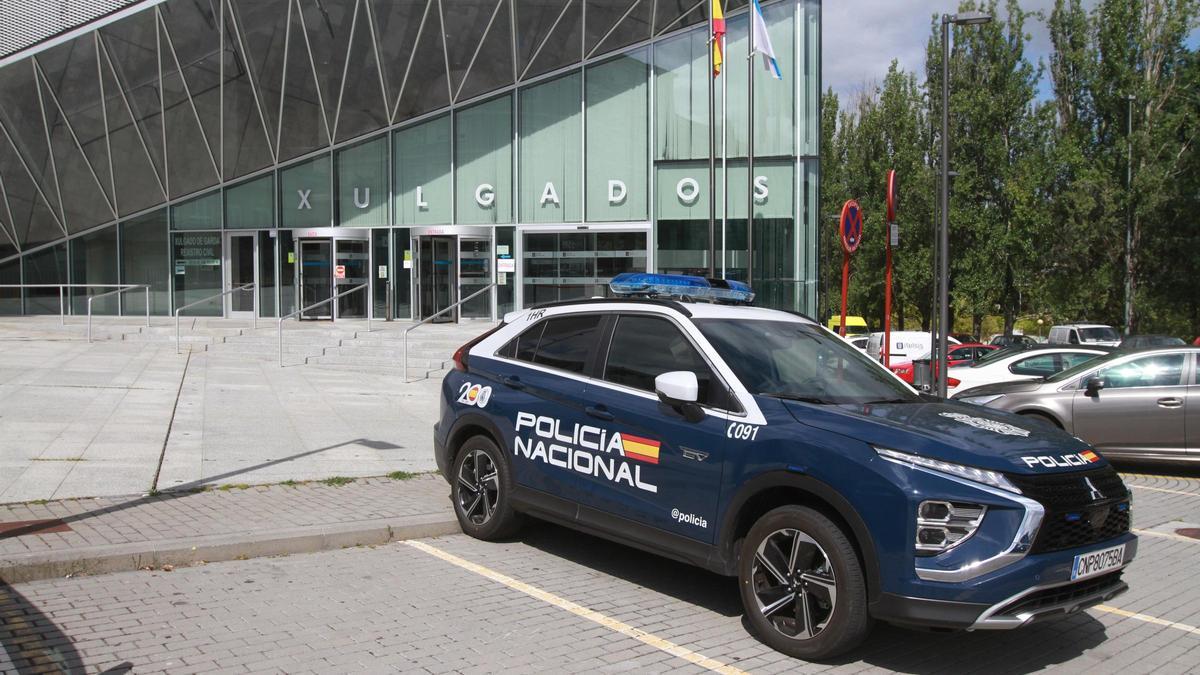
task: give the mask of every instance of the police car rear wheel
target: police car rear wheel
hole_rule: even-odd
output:
[[[830,658],[853,648],[865,638],[870,626],[863,575],[853,546],[838,526],[819,512],[805,507],[787,506],[770,511],[754,525],[743,542],[739,564],[739,581],[743,603],[748,619],[760,638],[775,649],[795,657],[810,659]]]
[[[497,446],[486,436],[477,436],[469,439],[464,443],[457,454],[454,471],[455,481],[452,488],[452,494],[456,515],[464,532],[474,537],[487,540],[501,538],[512,534],[519,525],[517,514],[508,506],[511,487],[510,475]]]

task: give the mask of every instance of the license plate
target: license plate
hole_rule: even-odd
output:
[[[1072,580],[1087,578],[1121,567],[1124,560],[1125,544],[1075,556],[1072,571]]]

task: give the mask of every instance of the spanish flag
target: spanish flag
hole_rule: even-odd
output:
[[[720,75],[723,63],[723,41],[726,31],[725,22],[721,5],[720,0],[712,0],[711,28],[712,34],[712,60],[714,77]]]
[[[659,464],[659,458],[660,442],[636,436],[629,434],[621,433],[621,441],[625,457],[653,464]]]

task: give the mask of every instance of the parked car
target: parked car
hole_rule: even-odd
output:
[[[964,344],[972,344],[979,343],[979,339],[974,335],[966,333],[950,333],[949,337],[953,338]]]
[[[1037,339],[1031,336],[1027,336],[1018,332],[1014,332],[1010,337],[1003,334],[996,334],[990,337],[988,343],[994,346],[1003,347],[1007,347],[1019,344],[1035,345],[1040,343]]]
[[[932,336],[930,332],[914,331],[892,331],[890,335],[891,343],[890,362],[894,363],[906,361],[910,361],[915,357],[928,352],[932,350]],[[884,333],[880,332],[871,333],[867,348],[867,352],[870,357],[878,361],[883,361],[882,349]],[[948,336],[948,344],[958,344],[957,340]]]
[[[846,337],[853,336],[868,335],[870,331],[866,321],[862,316],[847,315],[846,320]],[[830,318],[827,324],[828,328],[835,333],[840,333],[839,329],[841,324],[841,315],[839,314]]]
[[[861,351],[866,351],[869,340],[869,336],[865,335],[859,335],[855,336],[847,336],[845,340]]]
[[[976,343],[967,343],[958,345],[951,345],[948,349],[948,365],[952,367],[971,363],[976,359],[1000,348],[995,346]],[[890,369],[903,380],[910,384],[914,384],[914,371],[917,364],[932,362],[934,353],[930,351],[910,361],[895,363],[890,364]],[[936,373],[936,365],[931,365],[930,373]]]
[[[1186,346],[1186,344],[1181,338],[1164,335],[1133,335],[1125,338],[1120,342],[1119,349],[1127,351],[1165,347]]]
[[[1071,344],[1075,345],[1116,346],[1121,342],[1120,336],[1116,330],[1110,326],[1102,324],[1095,324],[1079,323],[1052,326],[1046,343],[1053,344]]]
[[[978,359],[970,365],[948,368],[947,393],[951,395],[963,390],[982,385],[1015,380],[1041,379],[1112,351],[1112,347],[1079,347],[1056,345],[1024,345],[1020,347],[998,350]]]
[[[1001,383],[964,390],[954,396],[956,400],[1040,418],[1091,444],[1110,458],[1168,461],[1200,461],[1200,354],[1199,347],[1184,346],[1131,353],[1118,351],[1065,370],[1042,381]]]

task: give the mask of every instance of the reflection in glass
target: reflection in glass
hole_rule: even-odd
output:
[[[648,50],[639,50],[586,69],[587,125],[587,221],[633,221],[647,219],[648,187],[647,161],[649,81]]]
[[[121,225],[121,284],[151,284],[151,313],[155,315],[168,315],[170,308],[170,298],[169,287],[171,275],[169,251],[167,213],[166,208],[125,221]],[[145,312],[144,293],[130,292],[123,301],[125,315],[137,315]]]
[[[179,204],[172,207],[172,229],[180,230],[197,229],[221,229],[221,190],[215,190],[205,195]]]
[[[520,91],[520,201],[519,212],[521,222],[578,222],[581,218],[582,117],[579,102],[582,75],[576,72]]]
[[[655,116],[656,142],[655,159],[662,160],[707,159],[709,154],[707,91],[707,79],[710,66],[705,30],[695,30],[654,44],[655,85]]]
[[[118,272],[117,228],[113,226],[72,239],[68,242],[71,261],[71,276],[73,284],[113,284],[113,287],[81,288],[71,288],[70,293],[73,314],[86,315],[89,296],[102,294],[117,289],[115,285],[119,283]],[[118,313],[118,295],[111,295],[92,301],[92,313],[114,315]],[[141,291],[130,291],[124,295],[136,294]]]
[[[451,222],[452,200],[450,117],[446,115],[395,132],[393,157],[396,222],[402,224],[442,224]]]
[[[67,243],[63,242],[26,255],[23,262],[23,283],[27,285],[38,284],[68,284],[67,257]],[[26,288],[24,292],[26,314],[60,314],[60,297],[58,288]]]
[[[491,243],[488,238],[478,237],[461,237],[459,243],[459,294],[462,299],[481,290],[493,282]],[[491,318],[491,293],[482,293],[463,304],[459,310],[461,318]]]
[[[338,193],[337,201],[338,225],[364,227],[387,225],[388,163],[388,136],[384,135],[339,151],[336,156]]]
[[[256,279],[255,270],[256,261],[255,250],[255,234],[235,234],[228,238],[229,252],[229,290],[255,283]],[[256,291],[240,291],[229,294],[229,304],[231,312],[254,312],[255,302]]]

